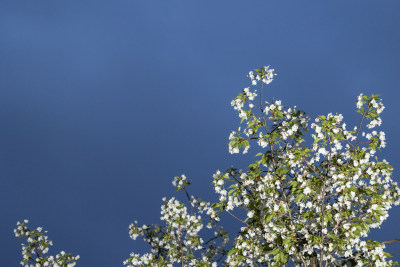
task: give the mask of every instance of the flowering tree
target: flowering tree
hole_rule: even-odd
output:
[[[139,226],[136,222],[129,227],[130,236],[134,239],[139,235],[151,245],[151,252],[141,256],[133,253],[124,263],[129,266],[173,266],[174,262],[185,266],[280,266],[290,264],[305,266],[391,266],[397,263],[386,260],[390,255],[384,251],[384,243],[366,239],[371,228],[379,227],[388,216],[388,210],[399,203],[399,189],[391,177],[393,169],[386,160],[379,161],[375,152],[385,146],[385,134],[371,129],[381,125],[380,115],[384,107],[378,95],[367,96],[361,95],[357,98],[357,111],[361,116],[359,126],[347,129],[341,114],[319,115],[311,125],[314,132],[307,138],[309,118],[304,111],[284,107],[280,101],[264,102],[262,98],[264,85],[273,81],[274,69],[264,67],[249,73],[252,86],[259,86],[260,92],[259,100],[256,89],[246,88],[232,101],[232,105],[246,126],[230,133],[229,141],[229,153],[247,153],[251,142],[255,142],[261,150],[256,161],[250,164],[247,171],[231,168],[224,172],[217,171],[213,178],[214,189],[219,196],[219,202],[211,204],[190,196],[187,190],[189,183],[184,175],[175,178],[173,185],[185,192],[189,202],[188,207],[174,198],[164,201],[161,213],[165,226]],[[220,212],[226,212],[243,224],[232,243],[228,245],[228,235],[218,226]],[[204,224],[215,231],[214,236],[206,240],[198,235]],[[244,210],[246,215],[244,219],[234,214],[236,209]]]
[[[301,109],[284,107],[281,101],[266,102],[262,99],[263,87],[271,82],[275,76],[273,68],[264,67],[249,73],[252,86],[244,89],[231,103],[245,125],[232,132],[229,137],[229,153],[248,153],[252,141],[256,144],[259,150],[256,161],[250,164],[247,171],[231,168],[224,172],[217,171],[213,177],[213,186],[220,200],[212,204],[190,195],[188,188],[190,184],[185,175],[175,177],[173,183],[177,191],[182,191],[187,199],[183,203],[175,198],[165,199],[161,209],[163,225],[140,225],[136,222],[129,226],[129,234],[133,240],[140,236],[150,244],[151,251],[143,255],[132,253],[124,264],[130,266],[204,266],[283,266],[287,265],[310,266],[390,266],[397,264],[387,259],[391,256],[383,250],[386,242],[379,242],[367,239],[370,229],[379,227],[388,216],[388,209],[400,203],[400,189],[391,179],[393,168],[386,160],[379,161],[376,151],[386,146],[384,132],[373,130],[382,123],[380,115],[384,107],[378,95],[367,96],[361,95],[356,100],[357,111],[361,116],[359,125],[348,130],[341,114],[319,115],[309,127],[310,118]],[[228,233],[220,226],[220,215],[224,211],[241,224],[230,242]],[[307,134],[310,127],[314,133]]]

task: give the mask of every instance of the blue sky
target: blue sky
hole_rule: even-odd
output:
[[[159,222],[161,197],[173,195],[172,177],[185,173],[193,182],[192,192],[210,201],[215,197],[211,189],[212,174],[218,169],[224,170],[233,165],[246,166],[250,159],[228,153],[227,143],[230,130],[237,128],[239,121],[229,102],[249,83],[246,75],[249,70],[266,64],[274,67],[278,76],[265,92],[266,99],[281,99],[286,106],[296,105],[314,117],[319,114],[342,113],[348,126],[356,124],[355,99],[358,94],[381,94],[386,108],[383,114],[383,129],[386,133],[388,145],[382,154],[395,168],[395,180],[399,181],[400,159],[399,121],[400,51],[400,3],[396,1],[149,1],[123,0],[106,1],[64,0],[54,1],[2,0],[0,4],[0,155],[0,251],[3,266],[19,266],[21,240],[14,238],[12,230],[17,220],[29,219],[31,226],[44,226],[55,245],[49,252],[64,250],[81,256],[78,266],[120,266],[132,251],[145,252],[142,242],[129,240],[128,225],[136,219],[146,224]],[[371,237],[381,240],[400,237],[397,223],[400,218],[400,208],[393,208],[388,219]],[[392,246],[387,250],[400,252],[400,247]]]

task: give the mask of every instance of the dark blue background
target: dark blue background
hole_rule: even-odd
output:
[[[331,112],[342,113],[349,126],[356,124],[355,99],[360,92],[382,94],[386,109],[383,114],[383,129],[387,133],[388,146],[382,155],[395,167],[395,180],[399,181],[400,159],[399,121],[400,1],[393,1],[158,1],[116,0],[111,1],[61,0],[1,0],[0,5],[0,242],[1,266],[19,266],[21,240],[14,238],[12,230],[17,220],[30,219],[31,226],[43,226],[56,245],[49,251],[52,255],[63,249],[81,256],[78,266],[120,266],[132,251],[146,252],[143,242],[129,240],[127,227],[136,218],[142,223],[159,222],[161,198],[171,196],[174,190],[171,184],[173,176],[185,173],[194,183],[193,192],[211,201],[215,196],[211,188],[212,174],[218,169],[225,170],[234,163],[245,167],[250,158],[228,154],[227,144],[229,132],[237,127],[239,121],[229,102],[250,82],[246,77],[249,70],[264,65],[272,65],[280,76],[264,91],[266,98],[282,99],[286,106],[296,105],[314,116]],[[400,237],[398,225],[400,209],[394,208],[380,230],[373,233],[372,237],[381,240]],[[387,250],[400,252],[400,247],[392,246]]]

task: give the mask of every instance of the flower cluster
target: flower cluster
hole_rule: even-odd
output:
[[[210,203],[206,202],[194,197],[190,197],[186,187],[191,183],[187,180],[185,174],[173,179],[173,184],[177,189],[177,191],[183,190],[188,198],[189,208],[174,197],[168,200],[164,197],[163,199],[164,203],[161,208],[161,220],[165,222],[164,226],[152,225],[144,225],[140,226],[136,221],[129,226],[129,235],[134,240],[139,236],[151,246],[151,253],[147,253],[143,255],[132,253],[128,259],[123,262],[128,266],[173,266],[174,263],[181,263],[187,266],[208,266],[217,267],[217,259],[215,258],[221,254],[225,245],[228,241],[228,234],[215,224],[219,221],[218,214],[211,208]],[[200,236],[200,232],[203,228],[206,220],[208,229],[214,229],[213,235],[207,242]],[[220,238],[220,242],[217,244],[216,240]]]
[[[273,77],[277,74],[274,74],[274,69],[270,69],[269,66],[265,66],[266,67],[262,67],[260,70],[256,69],[254,70],[257,72],[256,74],[252,71],[249,72],[248,76],[251,80],[253,86],[257,85],[257,81],[261,81],[266,84],[268,84],[272,82],[273,81]]]
[[[360,94],[357,99],[357,112],[363,115],[363,117],[370,119],[370,121],[367,125],[367,128],[371,129],[381,125],[382,121],[380,117],[378,116],[381,114],[385,107],[381,101],[381,100],[378,95],[372,95],[371,97],[365,96],[362,94]]]
[[[183,174],[180,176],[176,176],[173,181],[172,183],[175,188],[176,186],[176,190],[178,191],[183,189],[192,183],[189,182],[191,181],[187,181],[187,179],[185,175]]]
[[[43,230],[40,226],[34,230],[30,230],[27,226],[29,220],[25,220],[22,223],[17,221],[17,226],[14,230],[15,236],[21,238],[26,237],[28,244],[22,244],[22,253],[23,259],[20,263],[24,266],[29,267],[38,267],[42,266],[57,267],[65,266],[66,267],[72,267],[76,265],[76,261],[79,259],[79,255],[74,257],[69,254],[62,251],[54,257],[55,256],[44,256],[49,252],[49,247],[53,245],[52,241],[48,240],[48,237],[43,234],[48,232]]]

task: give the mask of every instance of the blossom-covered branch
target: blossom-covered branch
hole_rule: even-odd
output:
[[[48,240],[48,237],[42,233],[47,233],[47,231],[43,231],[42,227],[39,227],[33,230],[27,227],[28,221],[27,219],[22,222],[17,222],[17,226],[14,230],[15,236],[21,238],[27,238],[28,244],[22,244],[22,252],[23,260],[19,263],[26,267],[39,267],[43,266],[47,267],[72,267],[76,265],[76,261],[79,259],[79,255],[75,256],[71,256],[71,254],[62,251],[54,257],[55,256],[44,256],[49,252],[49,247],[53,245],[52,241]]]

